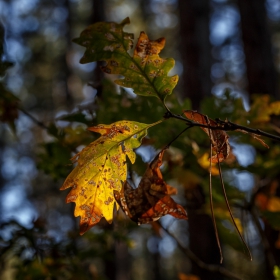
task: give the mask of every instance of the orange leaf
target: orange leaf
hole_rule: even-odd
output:
[[[164,149],[151,163],[143,176],[138,188],[133,189],[127,181],[125,182],[121,192],[114,190],[114,195],[116,200],[127,216],[129,216],[132,220],[140,225],[140,224],[152,222],[157,220],[164,215],[169,214],[176,218],[187,219],[187,215],[185,210],[182,206],[177,204],[170,196],[170,193],[173,193],[173,188],[166,184],[162,176],[160,169],[164,152]]]

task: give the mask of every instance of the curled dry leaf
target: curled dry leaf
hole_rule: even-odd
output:
[[[212,129],[204,127],[200,127],[209,137],[211,141],[214,153],[216,153],[211,157],[211,161],[214,163],[221,162],[225,160],[229,155],[230,151],[229,138],[228,134],[225,131],[217,129]],[[191,110],[187,110],[183,112],[187,118],[197,123],[213,127],[219,127],[219,124],[215,121],[209,118],[205,115]]]
[[[167,214],[171,215],[176,218],[183,219],[187,219],[187,215],[185,209],[171,198],[170,195],[175,193],[174,188],[166,184],[166,183],[163,179],[160,169],[164,152],[164,150],[158,154],[148,167],[141,180],[137,189],[133,189],[127,181],[124,184],[121,192],[114,190],[114,197],[122,209],[129,218],[140,225],[141,224],[152,222]]]
[[[108,222],[111,222],[113,218],[114,199],[113,190],[121,191],[122,184],[126,179],[127,175],[126,156],[134,163],[136,156],[133,150],[139,147],[143,138],[146,134],[148,128],[160,122],[152,124],[146,124],[129,121],[120,121],[109,125],[100,125],[88,128],[90,130],[101,134],[101,137],[87,146],[72,159],[77,165],[65,180],[61,190],[72,188],[66,198],[66,203],[75,202],[76,204],[74,215],[81,217],[80,222],[80,233],[82,234],[99,222],[102,217],[105,217]]]

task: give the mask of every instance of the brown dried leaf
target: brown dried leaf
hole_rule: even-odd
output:
[[[187,215],[185,210],[182,206],[177,204],[169,195],[174,192],[174,188],[166,184],[162,176],[160,169],[164,152],[164,149],[151,163],[143,176],[138,188],[133,189],[127,181],[124,184],[121,192],[114,190],[114,195],[116,200],[127,216],[140,225],[144,223],[149,223],[157,220],[164,215],[169,214],[176,218],[187,219]]]
[[[228,134],[225,131],[216,129],[214,130],[209,128],[201,127],[201,128],[209,137],[211,141],[213,148],[213,150],[215,154],[211,157],[211,161],[214,163],[221,162],[225,160],[229,155],[230,151],[229,138]],[[217,122],[209,118],[205,115],[191,110],[187,110],[183,112],[187,118],[197,123],[210,126],[213,127],[217,127],[219,126]]]

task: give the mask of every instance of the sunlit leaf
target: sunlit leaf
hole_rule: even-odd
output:
[[[78,164],[67,178],[60,190],[72,187],[66,199],[67,203],[72,202],[76,203],[74,216],[81,216],[80,223],[80,233],[82,234],[90,228],[99,222],[102,217],[105,217],[108,222],[112,222],[114,202],[113,190],[121,191],[122,184],[126,179],[127,175],[126,156],[134,163],[136,156],[133,150],[140,146],[142,138],[147,134],[147,129],[161,121],[151,124],[145,124],[129,121],[121,121],[108,125],[100,125],[88,128],[90,130],[101,134],[100,138],[93,142],[76,155],[72,160]]]

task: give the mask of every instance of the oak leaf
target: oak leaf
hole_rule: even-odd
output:
[[[151,124],[146,124],[130,121],[120,121],[109,125],[98,125],[87,129],[94,132],[100,133],[101,137],[87,146],[80,152],[72,158],[72,162],[77,162],[77,165],[67,177],[61,189],[72,188],[66,198],[66,202],[76,202],[74,216],[81,216],[80,223],[80,235],[99,222],[103,216],[110,223],[113,217],[114,199],[113,190],[121,191],[122,184],[127,178],[126,155],[134,164],[136,156],[134,150],[139,147],[143,138],[147,133],[147,129],[161,121]]]
[[[97,61],[105,61],[105,65],[101,67],[104,72],[110,74],[118,74],[125,77],[114,82],[123,87],[133,88],[135,95],[154,96],[164,101],[165,97],[171,94],[178,81],[178,75],[172,76],[167,76],[168,72],[174,67],[175,61],[171,58],[164,59],[159,57],[159,53],[164,47],[165,43],[165,39],[161,38],[155,41],[149,40],[148,36],[143,32],[141,32],[132,58],[127,51],[133,47],[133,39],[134,35],[123,31],[123,27],[131,21],[127,17],[119,24],[112,22],[99,22],[92,25],[85,29],[80,35],[80,37],[73,40],[77,44],[86,47],[86,51],[80,61],[82,64]]]
[[[157,220],[161,217],[167,214],[171,215],[176,218],[183,219],[187,219],[187,215],[185,209],[174,201],[170,196],[176,189],[166,184],[166,183],[163,179],[160,169],[164,152],[164,150],[159,153],[151,163],[144,174],[137,189],[133,189],[130,184],[126,181],[121,191],[114,190],[114,197],[122,209],[129,218],[140,225],[140,224],[149,223]]]
[[[214,163],[221,162],[225,160],[229,155],[230,151],[229,138],[228,134],[225,131],[217,129],[212,129],[205,127],[200,127],[209,137],[210,138],[214,153],[215,153],[211,158],[210,160]],[[188,110],[184,111],[184,113],[187,118],[197,123],[213,127],[218,127],[219,125],[217,122],[209,118],[205,115],[192,110]]]

